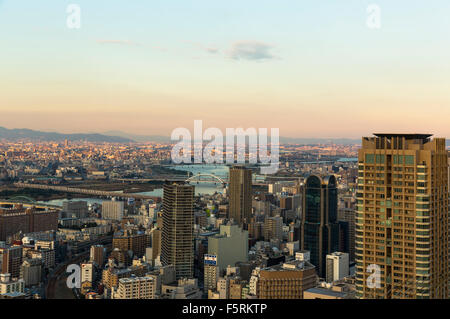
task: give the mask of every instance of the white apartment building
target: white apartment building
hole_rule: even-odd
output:
[[[326,282],[331,283],[340,280],[349,275],[349,254],[341,252],[335,252],[326,256]]]

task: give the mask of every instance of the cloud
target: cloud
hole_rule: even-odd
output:
[[[273,48],[272,45],[256,41],[240,41],[234,43],[231,48],[228,52],[227,56],[232,59],[237,60],[243,60],[260,61],[273,59],[278,58],[270,52]]]

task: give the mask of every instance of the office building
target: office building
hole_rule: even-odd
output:
[[[315,286],[317,281],[317,277],[314,265],[313,265],[306,261],[295,260],[259,270],[257,282],[257,297],[260,299],[303,299],[303,292],[306,290]],[[250,291],[254,292],[254,288],[250,287]]]
[[[252,173],[251,169],[237,165],[230,168],[229,173],[229,218],[233,220],[246,229],[246,224],[250,223],[252,215]]]
[[[310,251],[310,262],[317,267],[318,274],[321,278],[325,277],[326,261],[326,255],[333,252],[339,251],[340,237],[339,225],[337,221],[337,188],[336,179],[333,175],[322,178],[311,174],[306,180],[303,190],[303,214],[301,224],[301,249]]]

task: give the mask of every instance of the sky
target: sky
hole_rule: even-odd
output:
[[[234,128],[279,128],[281,137],[356,138],[378,132],[423,132],[450,137],[450,0],[344,0],[226,0],[132,0],[0,0],[0,125],[9,128],[26,128],[69,133],[119,131],[135,134],[169,135],[176,127],[186,127],[192,131],[194,120],[203,120],[203,127]],[[67,6],[75,3],[80,9],[80,28],[68,28]],[[380,29],[368,28],[367,21],[372,12],[366,10],[373,3],[380,8]]]

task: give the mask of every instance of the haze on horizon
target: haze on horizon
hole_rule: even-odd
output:
[[[202,119],[205,127],[253,127],[280,128],[280,136],[310,138],[358,138],[377,132],[421,132],[450,137],[450,41],[450,1],[436,0],[431,4],[423,1],[349,0],[344,3],[332,0],[314,1],[229,0],[225,1],[194,0],[181,2],[134,0],[136,1],[74,0],[81,8],[81,29],[68,29],[66,25],[68,3],[50,0],[34,1],[2,0],[0,4],[1,71],[0,76],[0,126],[67,133],[82,133],[116,131],[146,135],[167,135],[178,126],[192,129],[194,120]],[[367,27],[367,5],[377,3],[381,9],[381,29],[374,30]]]

